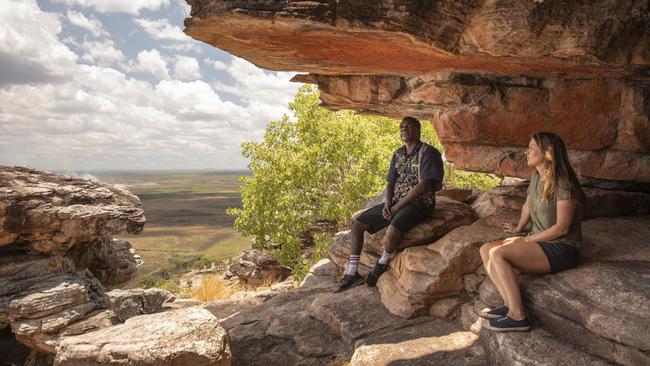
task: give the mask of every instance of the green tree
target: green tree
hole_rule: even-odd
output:
[[[289,106],[296,119],[291,121],[287,115],[267,125],[263,141],[242,143],[243,155],[250,159],[249,168],[252,172],[251,176],[242,178],[241,192],[243,208],[229,208],[227,213],[236,216],[234,228],[244,235],[255,237],[253,246],[257,248],[275,248],[282,263],[291,267],[308,265],[301,256],[301,245],[300,234],[308,229],[310,225],[320,220],[342,223],[347,222],[353,213],[359,209],[365,200],[381,192],[385,184],[385,179],[392,152],[402,144],[399,137],[399,123],[393,119],[356,114],[351,111],[334,112],[319,106],[319,94],[315,86],[306,85],[301,87]],[[424,122],[422,126],[422,139],[442,151],[438,138],[430,123]],[[320,237],[317,241],[320,245],[316,253],[325,254],[322,248],[324,240]]]

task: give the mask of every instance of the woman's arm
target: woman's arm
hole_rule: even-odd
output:
[[[530,214],[528,208],[528,197],[527,197],[522,207],[519,221],[517,225],[513,227],[512,223],[508,222],[504,224],[504,231],[512,233],[518,233],[522,232],[528,223],[530,219]]]
[[[543,231],[536,234],[525,237],[525,241],[530,242],[536,242],[552,240],[556,239],[565,235],[569,232],[575,209],[576,203],[572,200],[558,200],[556,205],[557,207],[556,217],[557,216],[556,224]]]

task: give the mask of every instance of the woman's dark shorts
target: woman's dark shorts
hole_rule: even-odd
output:
[[[382,212],[384,208],[384,203],[381,203],[369,208],[353,218],[360,222],[369,226],[368,232],[373,234],[386,227],[391,224],[398,228],[402,234],[406,233],[407,231],[427,217],[433,210],[435,208],[435,204],[431,207],[426,207],[418,203],[409,202],[405,207],[401,208],[391,220],[386,220],[383,216]]]
[[[549,241],[548,243],[543,241],[538,243],[544,252],[550,264],[551,273],[555,273],[569,269],[576,266],[578,263],[579,257],[579,253],[575,246],[566,243]]]

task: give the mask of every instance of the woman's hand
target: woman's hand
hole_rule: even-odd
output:
[[[509,222],[505,222],[503,225],[504,229],[505,232],[510,233],[518,233],[522,231],[523,229],[524,228],[519,228],[519,226],[516,226]]]

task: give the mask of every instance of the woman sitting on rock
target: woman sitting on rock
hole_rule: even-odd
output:
[[[577,266],[579,255],[579,248],[582,241],[581,229],[582,211],[586,200],[585,195],[569,162],[565,145],[558,135],[548,132],[540,132],[533,135],[526,152],[527,164],[536,168],[531,177],[526,200],[523,205],[520,218],[516,227],[509,223],[504,223],[504,231],[511,233],[521,233],[529,220],[532,220],[532,230],[527,236],[516,236],[484,244],[480,249],[480,254],[487,273],[504,301],[504,305],[492,309],[486,308],[480,312],[480,316],[490,320],[484,322],[483,327],[495,331],[526,331],[530,329],[530,323],[526,316],[514,268],[527,273],[555,273]]]

